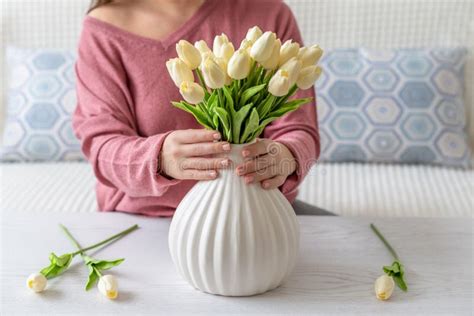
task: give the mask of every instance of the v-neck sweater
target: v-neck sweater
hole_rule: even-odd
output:
[[[303,44],[297,23],[289,7],[280,0],[207,0],[183,26],[162,40],[157,40],[136,34],[90,16],[85,17],[78,47],[78,57],[75,67],[76,75],[77,105],[73,118],[74,132],[81,142],[82,150],[92,166],[97,180],[96,193],[99,211],[117,211],[142,214],[152,216],[172,216],[178,204],[197,181],[170,179],[159,172],[159,158],[163,143],[168,134],[176,130],[202,128],[191,115],[173,107],[170,102],[182,99],[167,71],[165,64],[168,59],[176,57],[175,45],[181,38],[193,43],[203,38],[211,47],[214,36],[224,32],[237,47],[250,27],[257,25],[263,30],[273,30],[283,42],[290,39]],[[291,203],[297,195],[297,188],[319,156],[320,146],[315,105],[314,101],[275,121],[265,128],[262,137],[272,139],[286,145],[297,160],[298,166],[294,174],[290,175],[280,189]],[[298,92],[297,97],[315,97],[314,89]]]

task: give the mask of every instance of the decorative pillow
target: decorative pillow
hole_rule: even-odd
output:
[[[375,51],[364,49],[341,49],[328,52],[321,62],[324,72],[317,85],[318,110],[322,147],[321,161],[337,162],[350,161],[375,162],[423,163],[462,167],[470,166],[471,155],[467,140],[465,108],[463,103],[464,75],[463,71],[467,52],[465,48],[441,49],[402,49],[386,51]]]
[[[56,161],[83,160],[79,142],[74,135],[71,124],[71,117],[76,104],[74,64],[76,55],[70,51],[43,49],[28,50],[9,47],[6,54],[9,78],[8,79],[8,94],[5,126],[0,154],[0,161]]]

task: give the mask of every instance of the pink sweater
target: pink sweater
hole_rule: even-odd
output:
[[[165,63],[169,58],[176,57],[175,43],[183,38],[193,43],[202,38],[211,46],[214,36],[223,32],[238,46],[250,27],[257,25],[263,30],[272,30],[284,41],[288,39],[302,42],[296,21],[290,9],[279,0],[207,0],[186,24],[163,40],[159,41],[139,36],[89,16],[85,18],[79,45],[79,53],[76,65],[77,85],[77,106],[73,119],[74,130],[81,143],[83,152],[92,165],[97,179],[96,189],[99,211],[118,211],[143,214],[153,216],[171,216],[184,196],[194,185],[196,181],[168,179],[158,173],[159,153],[166,137],[170,132],[180,129],[201,128],[192,116],[172,106],[169,102],[183,99],[167,73]],[[292,203],[297,193],[297,187],[319,155],[320,146],[315,109],[315,104],[311,103],[276,121],[265,129],[263,137],[273,139],[286,145],[298,161],[298,170],[279,188]],[[315,96],[311,89],[298,94],[299,97]]]

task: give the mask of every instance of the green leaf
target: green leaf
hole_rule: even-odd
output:
[[[89,290],[95,283],[99,277],[99,272],[103,270],[107,270],[113,267],[117,266],[122,263],[126,259],[107,260],[100,260],[92,258],[88,256],[83,256],[83,259],[89,270],[89,274],[88,281],[86,285],[86,290]]]
[[[312,98],[305,98],[301,99],[296,99],[283,104],[280,108],[288,107],[292,107],[295,106],[299,107],[312,101]]]
[[[195,106],[195,108],[199,109],[207,118],[207,119],[209,118],[209,114],[208,109],[203,105],[205,104],[200,103]]]
[[[266,87],[266,84],[263,84],[249,88],[242,93],[240,101],[240,105],[243,105],[247,103],[249,99],[261,91]]]
[[[406,283],[404,279],[404,266],[397,260],[395,260],[392,264],[391,266],[385,266],[384,265],[383,270],[387,275],[392,277],[399,288],[404,291],[407,291],[407,287]]]
[[[233,110],[235,110],[234,106],[234,102],[231,94],[229,90],[225,85],[223,88],[224,95],[226,99],[228,108],[229,109],[232,111]]]
[[[225,108],[226,106],[225,101],[225,97],[223,96],[222,89],[216,89],[217,93],[218,100],[217,107],[220,107]]]
[[[60,267],[69,266],[70,262],[71,262],[73,257],[72,254],[65,254],[58,257],[53,253],[51,253],[50,258],[51,262],[53,263],[53,262],[58,266]]]
[[[213,118],[214,130],[219,130],[219,120],[218,116],[214,111]]]
[[[402,277],[398,276],[393,276],[393,279],[396,284],[401,290],[405,292],[408,291],[407,285],[406,284]]]
[[[250,72],[247,78],[245,79],[246,81],[244,85],[244,88],[252,86],[256,80],[256,76],[257,77],[259,73],[261,68],[257,64],[256,62],[252,61],[252,64]]]
[[[259,137],[264,130],[266,126],[275,120],[279,118],[280,117],[269,117],[265,119],[260,123],[260,124],[258,128],[256,129],[251,138],[252,139]]]
[[[100,261],[86,255],[84,255],[83,258],[85,264],[87,265],[94,264]]]
[[[214,90],[213,95],[210,99],[210,101],[207,106],[208,108],[208,110],[214,121],[215,112],[215,108],[218,107],[219,103],[218,103],[219,101],[216,93]],[[219,125],[214,124],[217,130],[217,127]]]
[[[42,274],[48,279],[53,278],[61,274],[68,269],[69,266],[73,258],[73,255],[69,253],[70,254],[65,254],[58,257],[56,254],[52,253],[49,255],[50,265],[42,269],[40,272]]]
[[[99,278],[99,276],[93,266],[89,265],[88,264],[89,271],[88,280],[85,288],[86,290],[87,291],[91,289],[97,281]]]
[[[102,260],[93,266],[100,270],[108,270],[114,267],[119,265],[126,259],[122,258],[121,259],[111,260],[112,261]]]
[[[299,107],[297,106],[288,106],[286,107],[282,107],[272,112],[267,116],[270,117],[276,117],[278,118],[284,116],[284,115],[297,109]]]
[[[41,275],[42,274],[48,279],[55,277],[58,273],[59,272],[57,272],[60,267],[52,263],[50,265],[40,270]]]
[[[255,84],[257,84],[257,85],[262,83],[264,78],[264,75],[266,71],[264,68],[265,67],[259,67],[259,69],[258,76],[257,76]]]
[[[291,101],[278,108],[277,108],[271,112],[268,116],[269,117],[280,117],[288,113],[297,109],[302,105],[307,103],[311,101],[311,98],[307,98],[305,99],[299,99]]]
[[[172,104],[176,107],[185,111],[191,114],[195,117],[199,124],[209,129],[212,129],[212,125],[208,120],[206,115],[202,111],[195,107],[183,101],[181,102],[172,102]]]
[[[232,135],[230,123],[230,119],[228,114],[226,110],[225,109],[220,107],[216,107],[215,110],[215,112],[219,118],[219,119],[222,124],[224,128],[224,134],[225,140],[230,141],[232,140]]]
[[[250,141],[249,136],[251,136],[259,126],[259,116],[257,110],[254,108],[252,108],[252,111],[245,127],[245,129],[240,139],[240,143],[244,143]]]
[[[269,94],[267,98],[262,103],[258,105],[257,110],[260,118],[265,118],[265,117],[270,111],[274,102],[275,102],[276,98],[276,97],[270,94]]]
[[[297,85],[292,85],[294,86],[290,88],[289,92],[285,96],[281,97],[279,97],[277,102],[276,102],[274,106],[275,108],[279,108],[282,104],[286,103],[288,99],[294,95],[297,91],[298,89]]]
[[[276,70],[269,70],[266,75],[264,81],[264,83],[268,84],[273,76],[276,72]]]
[[[240,139],[240,135],[242,124],[246,118],[251,109],[253,105],[254,104],[248,104],[243,107],[237,112],[233,113],[232,118],[232,127],[233,141],[234,143],[238,143]]]
[[[213,108],[216,106],[218,101],[217,92],[214,90],[207,101],[207,104],[209,112],[211,113],[213,112]]]

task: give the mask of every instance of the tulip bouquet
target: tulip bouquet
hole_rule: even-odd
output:
[[[319,46],[303,47],[291,40],[286,41],[283,45],[274,32],[262,32],[258,26],[251,28],[237,51],[224,33],[215,37],[212,51],[204,40],[197,41],[194,45],[184,40],[179,41],[176,47],[178,58],[169,59],[166,64],[168,71],[184,100],[179,102],[171,102],[174,106],[192,114],[201,125],[208,129],[216,130],[221,133],[223,140],[236,144],[247,143],[258,137],[269,123],[311,101],[311,98],[289,100],[299,89],[303,90],[310,89],[321,74],[321,68],[316,65],[323,53]],[[196,74],[199,84],[194,81]]]

